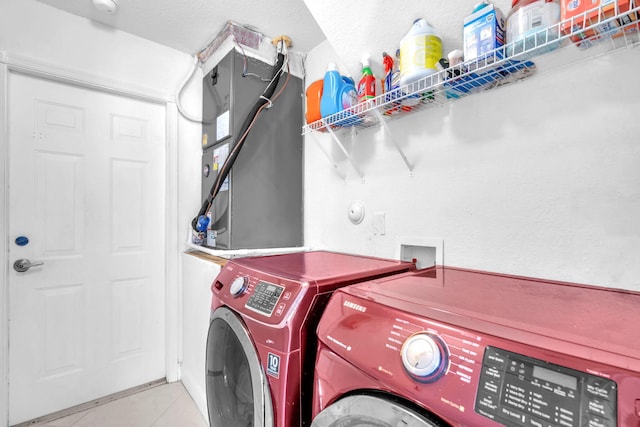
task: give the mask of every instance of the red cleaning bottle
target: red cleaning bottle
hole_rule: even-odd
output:
[[[365,56],[362,61],[362,76],[358,84],[357,90],[358,98],[358,102],[361,103],[371,99],[375,98],[376,94],[376,80],[374,76],[370,67],[370,61],[368,56]]]
[[[382,80],[382,88],[384,93],[389,93],[392,89],[392,74],[394,62],[393,58],[385,52],[382,53],[383,59],[384,72],[385,76]],[[385,101],[389,98],[386,96]]]

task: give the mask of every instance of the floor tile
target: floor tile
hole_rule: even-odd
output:
[[[155,387],[124,398],[113,401],[82,412],[76,413],[59,419],[31,425],[33,427],[207,427],[207,423],[202,416],[186,390],[180,381]]]
[[[91,410],[87,410],[85,411],[79,412],[56,420],[50,421],[41,426],[43,427],[71,427],[83,417],[87,415]],[[42,424],[35,424],[39,426]]]
[[[178,398],[152,426],[153,427],[174,427],[178,426],[183,427],[207,427],[207,423],[204,419],[189,395],[186,393]]]
[[[98,407],[92,410],[72,426],[74,427],[136,427],[151,426],[167,409],[170,405],[178,399],[183,389],[181,383],[176,383],[160,387],[156,387],[120,400],[114,401]]]

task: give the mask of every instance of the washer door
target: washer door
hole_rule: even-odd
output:
[[[260,364],[258,356],[247,329],[236,314],[227,308],[222,307],[215,310],[211,318],[207,341],[206,358],[206,388],[209,423],[210,427],[246,427],[273,426],[273,411],[269,387]]]
[[[311,427],[394,427],[398,426],[409,427],[440,427],[448,425],[440,421],[429,419],[398,403],[383,398],[366,395],[353,395],[340,400],[326,408],[315,417],[312,423]]]

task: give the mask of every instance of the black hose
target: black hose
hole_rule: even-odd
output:
[[[222,166],[216,178],[208,195],[199,211],[197,216],[193,219],[191,225],[194,230],[196,229],[199,216],[205,215],[210,208],[222,185],[229,173],[249,133],[251,125],[254,120],[265,104],[269,103],[275,91],[282,73],[285,57],[283,53],[278,53],[276,63],[273,69],[271,80],[258,100],[245,119],[239,132],[240,138],[233,147],[229,155]]]

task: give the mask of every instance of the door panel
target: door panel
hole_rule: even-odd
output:
[[[85,323],[84,312],[84,288],[80,285],[64,285],[53,287],[42,288],[36,290],[39,310],[35,313],[37,317],[36,323],[43,327],[36,339],[42,339],[42,357],[39,359],[40,363],[38,377],[43,380],[51,379],[57,376],[69,375],[81,371],[85,363],[82,349],[86,346],[85,335],[82,330]]]
[[[19,258],[45,262],[22,273],[11,270],[9,274],[10,322],[9,378],[10,422],[14,424],[82,403],[165,376],[165,238],[165,106],[13,73],[9,77],[9,203],[10,265]],[[19,247],[14,241],[17,236],[28,236],[29,244]]]
[[[44,221],[42,229],[43,237],[34,243],[42,244],[41,253],[43,257],[54,256],[79,256],[83,253],[86,236],[84,234],[84,207],[82,175],[84,157],[74,154],[69,154],[45,152],[35,152],[35,186],[36,212],[40,212]]]

